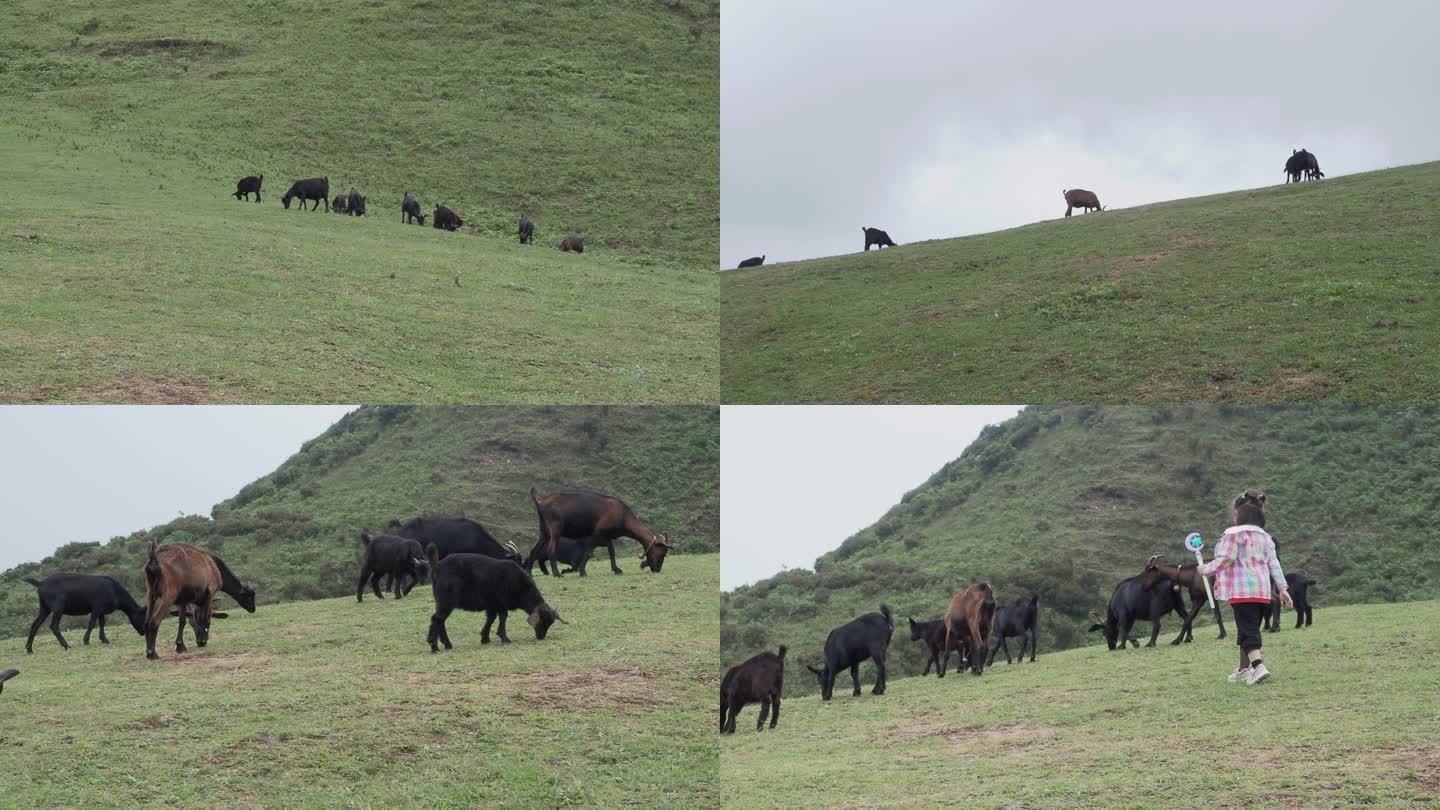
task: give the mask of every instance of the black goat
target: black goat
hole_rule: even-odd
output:
[[[90,615],[90,620],[82,642],[88,646],[91,633],[98,623],[101,643],[110,643],[105,634],[105,616],[117,610],[124,612],[139,635],[145,635],[145,610],[119,582],[110,577],[80,574],[59,573],[48,576],[41,582],[27,576],[22,579],[38,589],[39,612],[30,628],[26,646],[27,653],[33,653],[33,639],[47,616],[52,616],[51,629],[63,649],[69,649],[68,644],[60,631],[59,625],[63,615]]]
[[[920,622],[916,622],[913,618],[909,618],[912,642],[921,640],[925,641],[930,653],[923,675],[928,675],[933,664],[938,678],[944,676],[941,654],[946,642],[946,630],[943,618]],[[958,651],[960,658],[957,668],[962,669],[967,665],[969,644],[957,643],[944,651],[944,659],[948,662],[948,655],[953,650]]]
[[[862,226],[865,242],[864,250],[868,251],[871,246],[877,246],[877,250],[887,246],[892,247],[898,246],[891,239],[887,232],[880,229]]]
[[[556,560],[571,567],[562,569],[560,573],[570,573],[582,569],[594,552],[594,547],[585,541],[562,537],[557,544]],[[523,563],[527,572],[533,573],[533,567],[538,561],[544,574],[545,564],[550,558],[547,543],[537,543]]]
[[[992,641],[988,663],[993,664],[997,651],[1003,647],[1009,665],[1011,660],[1006,637],[1022,636],[1022,645],[1017,657],[1018,662],[1023,662],[1027,644],[1030,650],[1030,661],[1034,663],[1038,644],[1038,593],[1029,599],[1020,598],[1011,604],[996,611],[992,627]]]
[[[416,222],[422,226],[425,224],[425,216],[421,211],[418,201],[412,197],[410,193],[406,192],[402,204],[402,223],[409,224]]]
[[[762,652],[730,668],[723,677],[720,688],[720,733],[734,733],[737,714],[748,703],[759,702],[761,706],[757,723],[757,732],[762,730],[768,713],[770,717],[770,729],[777,726],[783,689],[784,661],[787,650],[786,645],[779,645],[777,653]]]
[[[453,232],[463,226],[463,221],[457,211],[442,205],[436,205],[434,210],[432,221],[432,226],[437,229],[442,229]]]
[[[263,175],[258,176],[248,176],[243,178],[237,182],[237,189],[233,195],[237,200],[245,199],[247,202],[251,193],[255,193],[255,203],[261,202],[260,193],[263,180]]]
[[[831,631],[824,645],[825,667],[821,670],[807,664],[808,669],[817,676],[822,690],[822,701],[831,700],[835,678],[840,670],[849,668],[853,685],[853,696],[861,694],[857,668],[864,660],[873,659],[876,669],[876,682],[871,694],[884,695],[886,687],[886,660],[893,629],[892,613],[888,605],[881,603],[880,612],[865,614]]]
[[[519,564],[523,563],[523,557],[512,543],[500,543],[479,523],[468,518],[416,517],[402,521],[391,519],[386,528],[400,537],[417,540],[424,549],[433,544],[438,548],[442,558],[457,553],[481,554],[498,559],[506,559]]]
[[[1309,577],[1302,570],[1284,574],[1293,602],[1297,620],[1295,629],[1312,624],[1313,609],[1308,598],[1308,590],[1311,585],[1315,585],[1317,581]],[[1266,632],[1279,632],[1281,605],[1278,592],[1272,592],[1272,599],[1270,604],[1262,609],[1262,625]]]
[[[367,198],[361,195],[356,189],[352,187],[349,193],[346,208],[346,213],[355,216],[364,216],[366,212],[366,202]]]
[[[19,674],[19,671],[15,669],[8,669],[0,673],[0,692],[3,692],[3,687],[5,682],[11,679]]]
[[[518,228],[519,242],[522,244],[533,244],[533,240],[534,226],[532,221],[522,212],[519,221]]]
[[[429,564],[425,558],[425,551],[418,540],[390,535],[381,535],[373,538],[363,530],[359,535],[364,547],[364,556],[357,585],[357,602],[362,602],[365,584],[368,580],[377,598],[384,599],[379,583],[382,576],[389,575],[394,587],[394,598],[399,599],[410,592],[416,582],[429,578]],[[408,586],[403,586],[407,577],[411,580]]]
[[[442,559],[436,546],[432,543],[426,550],[430,562],[435,608],[427,638],[433,654],[438,652],[437,640],[448,650],[453,648],[445,626],[446,620],[455,609],[486,612],[486,621],[481,632],[481,644],[488,644],[492,624],[499,618],[498,635],[502,643],[509,643],[505,623],[511,610],[525,610],[538,640],[543,640],[554,621],[568,624],[541,596],[532,577],[513,561],[496,559],[482,554],[453,554]]]
[[[1160,619],[1172,610],[1183,617],[1184,607],[1179,592],[1181,586],[1171,578],[1158,579],[1148,591],[1141,585],[1142,576],[1137,575],[1124,580],[1117,585],[1113,592],[1103,622],[1092,610],[1092,617],[1097,621],[1088,628],[1090,632],[1102,631],[1110,649],[1123,648],[1127,639],[1135,648],[1140,646],[1132,631],[1133,624],[1138,620],[1148,620],[1152,622],[1152,635],[1147,647],[1154,647],[1161,628]]]
[[[1183,600],[1178,614],[1182,620],[1182,629],[1179,635],[1171,642],[1172,646],[1193,641],[1193,621],[1209,600],[1209,595],[1195,563],[1176,565],[1160,562],[1164,555],[1155,555],[1150,558],[1142,575],[1142,588],[1148,591],[1156,581],[1166,577],[1180,586],[1182,591],[1188,591],[1192,607],[1187,614],[1183,609]],[[1218,638],[1223,639],[1227,636],[1222,614],[1218,604],[1212,604],[1213,614],[1220,631]]]
[[[762,255],[763,256],[749,258],[741,261],[736,269],[745,269],[755,267],[763,266],[766,256]]]
[[[312,210],[317,210],[323,201],[327,211],[330,210],[328,177],[296,180],[282,198],[282,206],[288,210],[292,199],[299,198],[301,202],[301,210],[305,210],[307,202],[313,201]]]

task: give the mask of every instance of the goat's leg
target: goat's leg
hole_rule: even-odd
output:
[[[444,625],[445,621],[448,616],[448,611],[443,614],[437,611],[432,617],[430,626],[427,637],[427,641],[432,650],[432,654],[438,653],[438,646],[437,642],[441,641],[444,636]],[[447,649],[451,649],[448,639],[444,639]]]
[[[1145,645],[1147,648],[1151,648],[1155,647],[1161,628],[1161,622],[1159,618],[1151,619],[1152,623],[1152,635],[1150,641]]]
[[[366,582],[370,578],[371,571],[367,565],[362,567],[356,587],[356,594],[357,602],[363,602],[363,594]]]
[[[736,722],[739,710],[742,708],[743,704],[737,702],[730,705],[725,727],[726,732],[731,734],[735,733],[736,727]]]
[[[391,577],[393,588],[393,594],[395,599],[398,600],[402,598],[402,587],[403,575],[392,573]]]
[[[778,690],[771,695],[772,715],[771,713],[770,728],[773,730],[777,725],[780,712],[781,696]]]
[[[502,644],[509,643],[506,627],[508,612],[507,610],[499,610],[498,615],[499,621],[497,634]]]
[[[615,554],[614,541],[612,540],[607,546],[612,572],[618,575],[624,573],[617,565]]]
[[[85,633],[82,639],[82,644],[88,646],[90,642],[90,638],[93,630],[96,626],[98,618],[97,614],[92,613],[89,619]]]
[[[370,583],[372,589],[377,599],[385,599],[379,583],[383,573],[377,570],[372,572]]]
[[[497,611],[490,609],[486,609],[486,620],[482,629],[481,640],[482,645],[490,643],[490,633],[492,624],[496,621]]]
[[[1219,627],[1219,639],[1227,638],[1227,634],[1220,607],[1218,602],[1211,601],[1211,605],[1216,622]]]
[[[861,693],[858,676],[858,662],[850,665],[850,673],[852,677],[853,690],[852,695],[858,697]]]
[[[1172,646],[1179,645],[1182,641],[1187,642],[1191,640],[1189,636],[1191,628],[1191,623],[1194,617],[1198,612],[1200,607],[1198,603],[1193,606],[1192,611],[1187,613],[1182,603],[1179,611],[1177,611],[1182,621],[1182,627],[1180,633],[1171,643]]]
[[[50,612],[48,608],[42,606],[39,611],[29,630],[26,647],[27,654],[33,654],[33,641],[39,629],[42,625]]]
[[[59,642],[63,649],[69,650],[69,646],[60,631],[60,623],[63,616],[63,610],[58,608],[52,612],[50,625],[52,632]]]
[[[872,690],[872,694],[881,695],[885,693],[887,684],[886,671],[886,663],[885,648],[881,647],[877,650],[872,650],[872,658],[875,663],[877,671],[876,680],[876,684]],[[878,651],[879,655],[874,654]]]
[[[178,605],[178,624],[176,642],[176,650],[177,654],[186,652],[186,648],[183,640],[189,606],[185,604]]]
[[[769,714],[770,708],[770,699],[768,695],[762,697],[760,703],[760,709],[757,721],[756,731],[759,732],[763,730],[764,723]]]
[[[105,632],[105,616],[103,613],[98,616],[98,621],[99,637],[102,644],[110,644]]]
[[[1030,629],[1030,662],[1034,663],[1037,652],[1038,644],[1038,626],[1032,626]]]

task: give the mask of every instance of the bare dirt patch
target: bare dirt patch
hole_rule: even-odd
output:
[[[124,730],[135,731],[156,730],[166,728],[178,722],[179,718],[173,715],[163,714],[145,718],[121,726]]]
[[[1381,758],[1397,771],[1401,780],[1417,785],[1430,795],[1440,795],[1440,745],[1425,745],[1421,747],[1382,749]]]
[[[166,53],[185,56],[228,57],[238,56],[242,49],[230,44],[205,39],[196,40],[177,38],[157,38],[155,39],[132,40],[114,43],[100,50],[99,55],[109,57],[140,56],[157,53]]]
[[[1185,248],[1200,248],[1212,246],[1215,240],[1211,237],[1196,233],[1184,233],[1175,236],[1173,240],[1176,245]]]
[[[1044,724],[1029,724],[957,725],[930,723],[915,723],[898,726],[890,735],[891,739],[906,741],[937,737],[960,749],[969,750],[991,743],[997,743],[1006,748],[1018,748],[1042,742],[1054,736],[1059,731],[1056,726]]]
[[[157,375],[130,375],[85,386],[70,386],[48,385],[5,390],[0,388],[0,399],[9,402],[109,402],[133,404],[195,404],[226,401],[221,397],[215,395],[205,381],[176,375],[161,374]]]
[[[615,667],[572,670],[560,672],[538,672],[525,674],[507,681],[513,705],[527,710],[566,711],[604,709],[626,714],[640,714],[675,705],[674,699],[666,694],[667,690],[659,688],[652,674],[640,669]]]

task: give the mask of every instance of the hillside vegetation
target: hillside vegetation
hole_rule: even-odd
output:
[[[1440,162],[1292,185],[1284,185],[1060,219],[980,236],[906,244],[897,248],[722,274],[722,395],[725,402],[926,403],[1273,401],[1419,401],[1440,397],[1440,295],[1434,294],[1440,255]]]
[[[895,677],[923,672],[927,653],[910,641],[906,616],[925,619],[941,616],[951,596],[974,578],[990,581],[1001,603],[1040,593],[1040,653],[1104,641],[1087,631],[1089,610],[1103,611],[1115,583],[1140,572],[1151,554],[1164,553],[1177,562],[1186,558],[1181,539],[1190,531],[1201,531],[1210,549],[1230,522],[1229,502],[1244,487],[1259,486],[1268,493],[1268,523],[1287,571],[1303,570],[1321,584],[1309,592],[1316,605],[1440,598],[1440,539],[1432,525],[1440,495],[1440,407],[1186,405],[1182,406],[1032,406],[1005,423],[988,427],[965,452],[911,491],[883,517],[817,560],[814,571],[795,569],[721,595],[722,663],[727,665],[783,642],[794,662],[818,662],[828,630],[888,602],[898,623],[890,660]],[[817,691],[814,679],[794,678],[785,687],[794,695]],[[1173,614],[1165,620],[1160,644],[1168,643],[1181,626]],[[1206,611],[1195,640],[1216,636]]]
[[[202,6],[165,0],[64,7],[23,0],[8,5],[0,31],[0,220],[0,370],[0,398],[11,401],[523,401],[639,402],[717,400],[718,295],[712,267],[718,248],[718,1],[708,0],[463,4],[386,0],[327,7],[293,1]],[[355,187],[368,197],[369,216],[360,219],[282,209],[280,199],[294,178],[329,176],[332,195]],[[468,226],[461,235],[400,224],[399,204],[409,190],[428,214],[438,202],[461,210]],[[238,202],[230,196],[239,176],[264,174],[263,204]],[[514,232],[521,210],[537,223],[536,245],[520,246]],[[555,246],[569,233],[585,235],[585,254],[561,254]]]
[[[0,667],[22,670],[0,695],[5,727],[0,751],[0,805],[11,807],[495,807],[641,804],[668,807],[716,807],[717,745],[709,724],[717,627],[713,603],[693,596],[718,590],[719,556],[702,553],[672,560],[661,577],[542,580],[541,593],[566,618],[538,642],[521,612],[510,614],[508,645],[479,643],[483,614],[455,612],[446,624],[456,649],[432,656],[425,639],[433,604],[428,584],[401,601],[350,598],[272,605],[215,622],[209,647],[174,655],[174,619],[161,625],[161,661],[145,661],[143,641],[123,621],[111,626],[112,643],[61,650],[48,633],[26,657],[23,638],[0,638]]]
[[[493,406],[367,406],[347,415],[272,473],[244,487],[235,496],[215,506],[210,516],[189,516],[106,542],[75,542],[62,547],[48,558],[0,573],[0,636],[24,633],[36,611],[35,589],[19,579],[63,570],[113,575],[142,598],[144,553],[149,541],[193,543],[218,553],[257,592],[261,604],[353,594],[360,561],[359,530],[380,531],[391,517],[462,514],[482,522],[501,542],[510,541],[527,553],[538,537],[537,517],[527,491],[533,481],[544,491],[567,486],[586,487],[621,497],[656,531],[670,534],[678,555],[719,550],[719,420],[716,408],[615,406],[522,408]],[[616,578],[605,563],[591,568],[590,580],[667,577],[671,566],[657,576],[638,570],[639,543],[623,539],[616,542],[617,561],[626,574]]]
[[[1041,655],[1036,663],[990,669],[982,676],[892,680],[885,695],[851,698],[847,684],[828,705],[813,696],[783,702],[778,730],[754,733],[755,706],[740,715],[735,736],[721,738],[721,780],[726,807],[848,807],[957,806],[991,808],[1440,807],[1440,716],[1434,709],[1440,636],[1418,630],[1440,622],[1440,601],[1318,609],[1312,628],[1265,638],[1265,660],[1274,677],[1256,687],[1234,686],[1224,679],[1236,661],[1233,642],[1204,639],[1183,647],[1110,652],[1103,647]],[[809,676],[793,657],[787,663],[787,682]]]

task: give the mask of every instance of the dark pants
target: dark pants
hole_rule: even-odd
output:
[[[1257,650],[1261,648],[1261,620],[1262,612],[1266,605],[1261,603],[1231,603],[1231,608],[1237,630],[1237,643],[1240,647],[1242,666],[1248,666],[1247,653],[1252,650]]]

